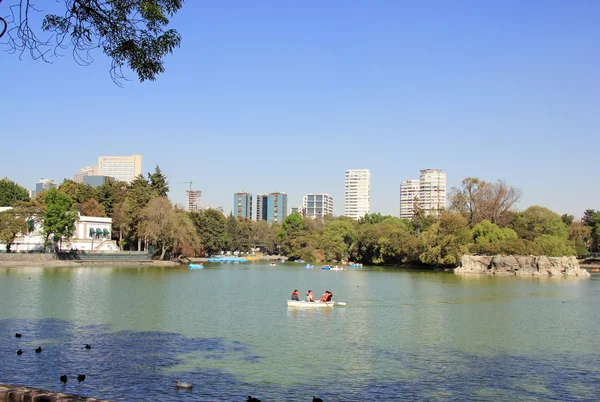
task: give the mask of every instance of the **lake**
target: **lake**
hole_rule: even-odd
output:
[[[304,265],[288,262],[272,267],[266,263],[206,264],[204,269],[145,267],[84,267],[78,268],[0,267],[0,382],[37,387],[116,401],[245,401],[250,394],[264,401],[311,401],[314,395],[329,401],[397,400],[568,401],[597,400],[600,389],[600,353],[595,349],[600,333],[600,275],[585,279],[460,276],[451,273],[382,268],[349,268],[343,272],[304,269]],[[333,300],[348,303],[329,309],[288,309],[285,301],[296,288],[303,298],[307,289],[312,289],[317,299],[326,289],[334,292]],[[174,380],[194,382],[192,390],[175,389]],[[76,375],[86,373],[86,380],[78,385]],[[65,386],[58,379],[63,373],[70,378]],[[42,353],[33,353],[41,345]]]

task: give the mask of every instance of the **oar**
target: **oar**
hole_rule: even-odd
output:
[[[347,303],[345,302],[332,302],[335,304],[343,306],[347,305]]]

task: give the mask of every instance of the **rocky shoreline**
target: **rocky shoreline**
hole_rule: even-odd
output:
[[[453,270],[455,274],[505,275],[524,276],[548,276],[579,277],[586,278],[592,275],[580,266],[578,261],[575,256],[566,257],[526,256],[478,256],[466,255],[462,257],[458,267]]]
[[[61,401],[82,402],[109,402],[109,401],[57,392],[49,390],[45,390],[37,388],[6,384],[0,384],[0,402],[23,401],[34,401],[57,402]]]

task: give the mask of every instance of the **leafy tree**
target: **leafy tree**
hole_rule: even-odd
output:
[[[265,253],[269,248],[268,246],[273,244],[274,242],[270,237],[271,234],[269,222],[262,220],[252,222],[252,248],[261,248]],[[272,250],[272,245],[270,249]]]
[[[558,214],[544,207],[538,206],[532,206],[521,212],[515,214],[515,218],[513,224],[513,228],[521,238],[532,241],[536,238],[542,235],[549,235],[558,237],[566,240],[568,233],[567,228]]]
[[[591,251],[600,251],[600,211],[589,209],[584,212],[584,215],[582,219],[582,223],[591,228]]]
[[[179,258],[186,256],[193,256],[198,255],[201,251],[201,247],[199,242],[199,238],[194,225],[188,213],[181,209],[175,209],[174,212],[173,250]]]
[[[199,241],[205,253],[209,255],[219,254],[223,250],[225,249],[225,236],[227,220],[223,214],[219,211],[214,209],[205,210],[196,212],[190,212],[189,216],[194,225],[199,237]]]
[[[541,254],[554,257],[575,255],[576,251],[571,242],[571,245],[565,238],[544,234],[540,236],[535,238],[534,244],[538,246]]]
[[[508,240],[513,240],[518,238],[517,234],[512,228],[501,228],[487,220],[484,220],[473,227],[472,233],[473,235],[473,241],[477,244],[483,244],[496,243]]]
[[[95,188],[92,197],[89,197],[96,199],[104,208],[106,216],[112,216],[117,205],[124,202],[129,190],[129,185],[125,182],[110,180],[109,181]],[[149,194],[144,199],[149,198]]]
[[[12,207],[16,201],[29,201],[29,195],[27,190],[23,187],[8,179],[8,178],[4,178],[0,180],[0,207]]]
[[[176,226],[175,219],[171,203],[168,199],[161,197],[155,197],[148,202],[147,206],[142,209],[140,213],[141,220],[140,227],[140,234],[149,238],[151,242],[161,249],[159,260],[163,260],[167,251],[175,244],[175,238],[174,234]]]
[[[25,217],[20,215],[14,208],[1,212],[0,213],[0,241],[6,244],[6,252],[11,253],[11,246],[15,239],[20,234],[27,234],[29,226]]]
[[[75,223],[78,219],[77,212],[73,207],[73,200],[67,195],[55,188],[51,188],[44,192],[44,200],[46,207],[42,228],[45,239],[43,248],[47,247],[50,236],[52,236],[54,243],[61,242],[63,238],[68,239],[71,237],[75,229]]]
[[[592,233],[592,228],[581,223],[573,223],[569,228],[569,232],[568,236],[570,241],[574,244],[577,256],[582,257],[589,255],[588,245],[591,245]]]
[[[57,1],[63,7],[61,13],[45,15],[41,28],[49,36],[42,39],[31,24],[31,15],[37,10],[31,2],[13,0],[15,4],[10,6],[11,15],[7,18],[0,18],[0,38],[6,35],[8,48],[11,52],[22,54],[27,51],[34,58],[50,62],[49,56],[58,49],[72,48],[74,60],[82,65],[89,65],[93,60],[88,53],[99,47],[110,60],[111,65],[110,70],[111,76],[118,84],[123,77],[122,69],[125,65],[136,73],[140,81],[155,80],[157,75],[164,71],[163,58],[181,44],[181,37],[177,31],[172,29],[165,30],[169,23],[169,18],[183,7],[183,0],[100,0],[96,1],[66,0]]]
[[[138,175],[131,183],[125,197],[127,201],[125,204],[126,208],[125,212],[127,221],[126,227],[129,229],[126,235],[128,244],[133,244],[137,239],[137,250],[141,250],[141,234],[142,232],[141,227],[143,219],[141,212],[148,204],[152,197],[152,190],[148,181],[142,175]]]
[[[169,191],[169,186],[167,181],[167,177],[162,173],[158,165],[157,165],[154,173],[148,173],[148,180],[154,196],[160,196],[166,198]]]
[[[81,206],[81,214],[85,216],[100,217],[106,217],[103,205],[99,203],[93,198],[91,198]]]
[[[233,247],[229,247],[234,251],[249,252],[252,246],[252,222],[245,218],[237,218],[237,222],[235,236],[231,241]]]
[[[422,236],[423,246],[420,259],[423,263],[431,265],[452,265],[457,264],[461,257],[468,252],[468,247],[471,240],[472,236],[468,227],[468,220],[458,213],[446,212],[442,212],[439,222],[434,223]]]
[[[327,220],[320,234],[318,244],[319,249],[323,250],[322,254],[325,261],[341,261],[349,258],[351,245],[355,242],[356,238],[353,222],[345,219]],[[373,215],[366,214],[365,217],[372,217]]]
[[[95,191],[93,187],[89,185],[87,185],[73,181],[74,180],[65,179],[58,187],[59,191],[67,195],[77,204],[83,204],[95,196]]]
[[[561,215],[561,218],[566,227],[570,227],[574,220],[574,216],[572,215],[565,214]]]

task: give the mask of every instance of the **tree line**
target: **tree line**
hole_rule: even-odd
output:
[[[167,197],[169,186],[166,177],[157,166],[154,172],[138,176],[130,184],[112,181],[95,188],[65,179],[57,188],[47,190],[30,200],[26,190],[8,179],[0,179],[0,206],[14,206],[12,210],[0,213],[0,241],[8,244],[7,251],[16,236],[32,229],[32,223],[40,222],[46,244],[71,237],[78,215],[111,217],[113,221],[113,238],[122,250],[146,250],[152,245],[158,258],[176,258],[219,254],[224,251],[246,253],[259,248],[263,253],[284,255],[290,258],[315,262],[332,261],[353,261],[369,264],[394,265],[420,263],[434,266],[455,265],[462,255],[470,253],[487,254],[563,256],[568,255],[586,256],[591,251],[600,251],[600,212],[589,208],[578,221],[571,215],[560,215],[542,206],[532,206],[522,211],[513,210],[522,192],[501,180],[491,183],[474,178],[466,178],[459,188],[450,189],[449,209],[431,215],[414,204],[412,220],[378,214],[368,214],[357,221],[344,217],[327,216],[320,219],[306,218],[297,213],[289,215],[281,224],[237,218],[213,209],[189,212],[171,204]]]

